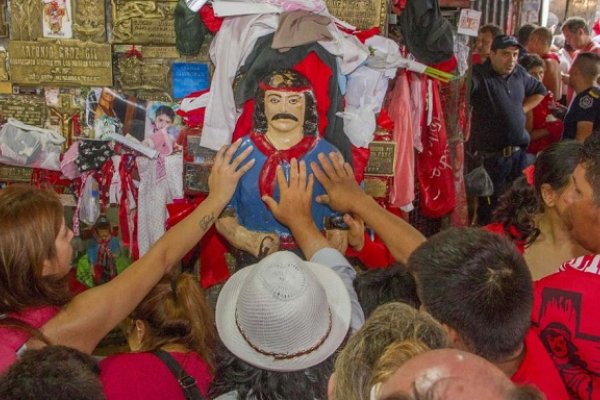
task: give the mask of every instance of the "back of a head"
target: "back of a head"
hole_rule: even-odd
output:
[[[576,141],[570,140],[564,140],[553,144],[538,154],[535,164],[533,179],[533,184],[527,181],[527,177],[521,177],[515,180],[509,189],[500,198],[494,213],[493,221],[502,223],[507,227],[514,226],[517,232],[523,236],[513,239],[523,240],[527,245],[533,243],[539,235],[539,230],[535,221],[536,215],[544,210],[545,205],[542,199],[541,191],[543,185],[549,185],[552,190],[557,191],[564,190],[571,180],[571,175],[580,161],[582,144]]]
[[[586,21],[581,17],[571,17],[565,20],[561,28],[563,32],[566,30],[568,30],[573,33],[577,33],[578,29],[583,29],[584,33],[589,36],[590,34],[590,29]]]
[[[542,399],[543,397],[537,390],[529,388],[525,389],[517,388],[503,372],[484,359],[473,354],[453,349],[441,349],[420,353],[402,365],[388,380],[382,387],[377,400],[417,399],[423,398],[441,400],[470,399],[504,400],[515,399]]]
[[[358,274],[353,284],[366,319],[378,306],[391,302],[402,301],[416,308],[420,307],[420,303],[416,291],[416,285],[412,276],[403,264],[396,264],[388,268],[382,269],[373,269]]]
[[[596,81],[600,75],[600,55],[593,53],[587,52],[582,53],[578,53],[577,57],[573,63],[571,68],[574,69],[576,68],[585,79],[592,81]]]
[[[47,305],[64,305],[70,298],[64,277],[50,276],[42,276],[43,265],[45,261],[55,259],[57,255],[55,241],[63,223],[63,206],[54,192],[29,186],[13,185],[0,191],[0,292],[2,296],[0,303],[0,313],[19,311],[28,307]]]
[[[541,187],[545,184],[549,185],[553,190],[558,191],[565,188],[571,180],[571,176],[576,167],[579,163],[581,158],[582,145],[580,142],[572,140],[564,140],[551,145],[540,153],[537,158],[535,164],[534,185],[539,197],[541,194]]]
[[[217,335],[214,326],[213,311],[197,281],[191,274],[182,274],[178,276],[167,276],[160,281],[141,302],[131,315],[131,319],[144,321],[149,329],[148,335],[142,341],[140,351],[153,351],[168,343],[182,344],[199,354],[209,366],[213,367],[213,356],[212,352]]]
[[[586,179],[592,187],[594,202],[597,207],[600,207],[600,135],[594,134],[587,138],[583,145],[581,152],[581,159],[580,161],[583,165],[585,169],[585,175]]]
[[[356,333],[350,337],[346,345],[336,360],[335,367],[336,374],[335,385],[332,398],[339,400],[350,400],[368,398],[374,365],[389,345],[397,341],[416,339],[429,348],[433,349],[447,347],[449,343],[446,333],[442,326],[427,313],[416,309],[404,303],[394,302],[379,306]]]
[[[535,38],[548,47],[551,46],[553,39],[553,35],[550,29],[549,29],[545,27],[535,27],[534,29],[530,34],[529,39]]]
[[[496,37],[504,34],[504,32],[500,26],[493,24],[485,24],[479,28],[479,33],[490,33],[492,37],[492,39]]]
[[[474,228],[450,228],[432,237],[413,252],[409,259],[408,267],[415,275],[418,293],[423,305],[432,316],[456,331],[469,350],[493,362],[504,359],[519,349],[528,330],[533,299],[532,280],[530,272],[523,258],[509,240],[497,234]]]
[[[517,37],[518,41],[521,45],[526,46],[528,42],[533,31],[537,29],[538,28],[536,25],[532,24],[525,24],[520,27],[517,32]]]
[[[532,68],[539,67],[545,68],[544,60],[538,55],[529,53],[524,55],[519,59],[519,64],[529,72]]]
[[[60,346],[49,346],[39,350],[28,350],[17,363],[13,364],[7,372],[0,377],[0,399],[5,400],[100,400],[104,399],[101,383],[99,377],[100,370],[95,360],[90,356],[71,348]]]

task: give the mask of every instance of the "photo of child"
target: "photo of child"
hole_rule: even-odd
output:
[[[177,139],[182,125],[181,118],[176,115],[175,109],[178,105],[159,102],[149,102],[146,112],[146,116],[145,139],[143,143],[156,150],[163,155],[168,155],[175,151],[181,150],[181,146],[177,145]]]

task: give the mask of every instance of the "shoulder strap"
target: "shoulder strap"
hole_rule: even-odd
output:
[[[177,380],[184,393],[186,400],[204,400],[198,388],[196,380],[185,372],[178,362],[167,352],[161,349],[158,349],[152,352],[155,355],[167,366]]]

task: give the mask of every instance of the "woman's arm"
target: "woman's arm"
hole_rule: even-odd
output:
[[[111,281],[77,295],[58,315],[43,326],[41,330],[52,343],[66,345],[90,354],[102,338],[123,319],[127,317],[152,288],[202,237],[206,233],[233,195],[239,178],[253,165],[254,160],[241,164],[251,151],[251,146],[232,161],[233,156],[241,142],[239,141],[229,146],[224,147],[217,153],[214,166],[209,179],[210,194],[196,209],[193,213],[164,234],[151,248],[149,252]]]

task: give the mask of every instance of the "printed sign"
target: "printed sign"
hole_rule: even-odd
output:
[[[209,80],[209,69],[207,63],[174,63],[172,66],[173,88],[173,97],[177,99],[183,98],[191,93],[201,90],[208,89],[210,85]]]
[[[458,34],[462,34],[470,36],[477,37],[481,19],[482,13],[479,11],[471,9],[462,9],[460,14],[458,28]]]

